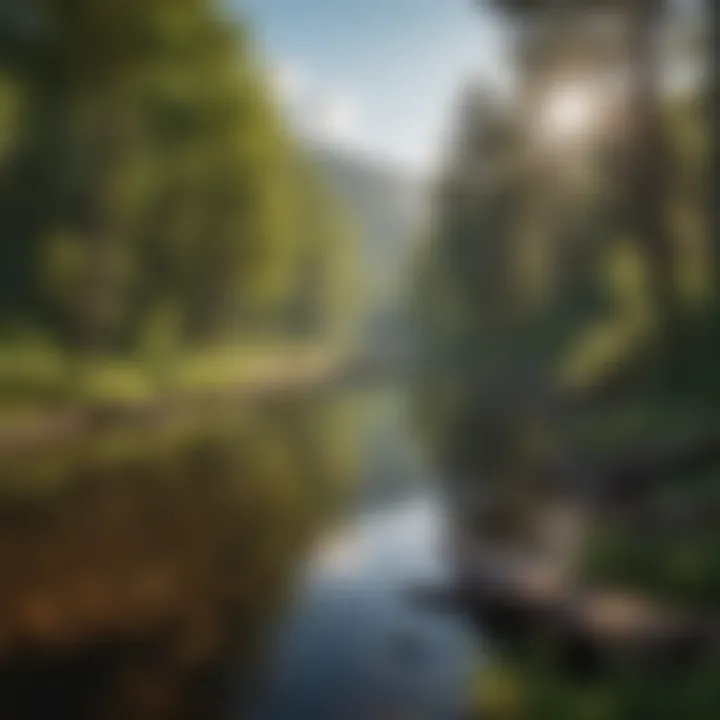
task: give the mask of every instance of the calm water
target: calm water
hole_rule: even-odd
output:
[[[457,617],[416,607],[406,591],[422,581],[441,579],[448,567],[443,556],[445,517],[437,495],[440,485],[415,448],[400,395],[382,391],[360,397],[354,391],[317,402],[291,400],[250,407],[221,406],[204,415],[194,408],[182,417],[114,428],[112,433],[84,438],[54,454],[27,453],[0,470],[6,482],[0,504],[0,578],[0,717],[70,720],[110,718],[269,720],[344,720],[397,717],[449,720],[461,716],[479,656],[472,631]],[[227,699],[228,684],[241,698]]]
[[[267,680],[259,689],[251,716],[256,720],[337,720],[401,718],[448,720],[463,717],[478,659],[478,648],[472,631],[460,616],[429,611],[408,601],[406,590],[414,584],[443,579],[448,567],[443,556],[445,520],[436,485],[414,446],[405,418],[401,396],[384,397],[372,401],[365,428],[364,449],[364,481],[355,517],[323,538],[307,565],[293,602],[277,633]]]

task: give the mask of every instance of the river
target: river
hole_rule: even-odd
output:
[[[445,720],[467,717],[471,689],[479,660],[479,648],[472,629],[460,615],[421,608],[408,599],[408,589],[423,583],[442,581],[449,571],[444,552],[447,527],[438,485],[414,442],[401,393],[387,393],[371,399],[362,429],[363,477],[356,508],[350,518],[321,537],[300,576],[293,598],[274,637],[267,677],[257,686],[251,713],[253,720],[377,720],[384,718],[421,718]]]
[[[442,580],[450,565],[444,555],[446,521],[437,480],[414,440],[402,391],[385,389],[336,391],[316,397],[281,397],[250,403],[229,397],[219,404],[187,406],[143,424],[136,420],[66,441],[53,452],[24,452],[0,468],[0,578],[0,717],[65,719],[148,718],[155,720],[345,720],[399,717],[453,720],[463,715],[480,655],[473,631],[460,616],[419,607],[410,600],[408,590],[423,582]]]

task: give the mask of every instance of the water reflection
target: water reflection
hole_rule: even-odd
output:
[[[3,460],[0,502],[0,718],[153,718],[212,718],[224,713],[226,682],[241,687],[255,671],[267,637],[294,574],[316,532],[333,513],[343,494],[338,478],[351,475],[351,456],[344,451],[336,430],[351,433],[351,424],[338,421],[337,409],[328,404],[280,403],[273,406],[214,409],[211,417],[192,407],[162,423],[112,427],[49,454],[27,453]]]
[[[407,590],[424,582],[442,580],[449,569],[443,553],[446,528],[442,505],[417,466],[418,458],[401,423],[397,404],[388,406],[380,400],[371,419],[366,451],[366,489],[375,489],[363,495],[364,504],[354,521],[321,542],[309,563],[293,607],[279,631],[270,676],[259,697],[253,717],[257,720],[338,720],[394,718],[430,718],[441,720],[464,717],[477,655],[472,633],[460,617],[433,613],[410,603]],[[378,490],[384,485],[388,493],[385,500]]]
[[[398,395],[385,394],[286,401],[260,407],[191,408],[145,426],[113,424],[51,454],[25,453],[7,460],[0,473],[0,572],[4,585],[0,601],[0,718],[143,718],[165,720],[244,716],[254,707],[256,720],[343,720],[401,716],[455,718],[465,698],[474,658],[471,635],[457,617],[434,615],[409,604],[406,591],[415,583],[443,575],[444,517],[430,477],[410,439]]]
[[[446,572],[441,553],[443,532],[441,507],[431,499],[419,498],[402,507],[361,517],[356,527],[335,542],[321,547],[314,563],[310,565],[298,602],[280,634],[278,652],[270,682],[255,716],[259,720],[280,720],[405,717],[460,718],[467,700],[476,654],[471,632],[459,618],[427,611],[410,604],[406,591],[415,584],[440,578]]]

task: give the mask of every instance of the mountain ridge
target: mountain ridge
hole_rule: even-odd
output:
[[[323,145],[313,145],[308,150],[322,178],[343,205],[359,235],[362,269],[367,274],[364,281],[371,295],[383,298],[396,295],[402,269],[422,226],[426,185],[420,178],[389,162],[377,161],[371,156]]]

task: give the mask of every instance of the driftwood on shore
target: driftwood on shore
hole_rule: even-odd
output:
[[[557,659],[568,673],[598,674],[614,658],[643,667],[678,667],[689,660],[720,656],[720,621],[716,613],[685,609],[614,588],[582,587],[576,582],[577,568],[573,562],[558,562],[557,552],[513,550],[508,540],[467,539],[456,548],[457,580],[452,586],[411,588],[410,597],[433,608],[462,608],[483,625],[483,631],[501,643],[522,644],[539,637],[547,638],[557,650]],[[548,472],[549,490],[576,508],[578,515],[596,516],[600,510],[614,517],[630,517],[642,529],[698,528],[698,523],[712,523],[716,503],[687,503],[681,508],[659,508],[648,504],[659,484],[684,472],[697,472],[720,464],[720,433],[713,432],[677,440],[671,443],[637,447],[624,455],[602,459],[584,458],[581,462],[567,463]],[[475,505],[469,497],[461,504],[465,515]],[[550,531],[555,523],[546,519],[545,524]]]
[[[508,554],[496,549],[475,550],[472,561],[461,569],[458,582],[452,585],[422,586],[409,588],[409,598],[423,606],[440,610],[456,608],[464,610],[481,623],[485,632],[494,640],[503,643],[520,643],[543,636],[553,643],[560,663],[571,673],[596,673],[601,671],[604,663],[612,658],[622,658],[651,667],[667,667],[720,652],[720,626],[715,618],[697,611],[686,611],[630,593],[607,589],[580,588],[565,579],[549,564]]]

